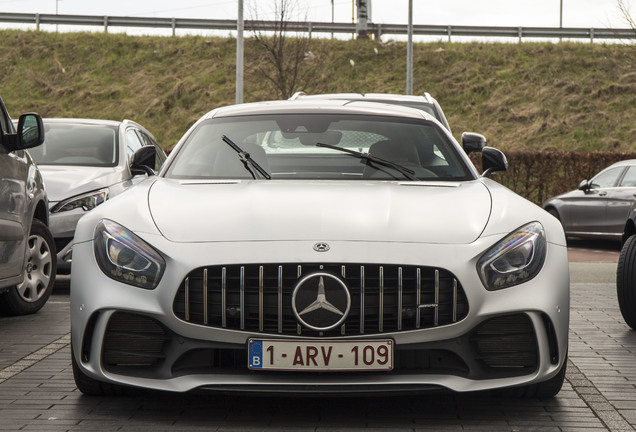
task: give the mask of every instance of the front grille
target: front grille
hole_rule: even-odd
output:
[[[390,265],[346,264],[251,264],[245,265],[211,266],[197,269],[189,273],[180,286],[173,303],[173,311],[178,318],[189,323],[213,327],[262,333],[327,337],[372,334],[430,328],[455,323],[466,317],[469,308],[465,293],[456,278],[446,270],[427,267]],[[314,272],[326,272],[338,276],[348,287],[351,298],[351,309],[344,323],[335,329],[319,331],[301,327],[294,315],[291,302],[293,290],[299,278]]]

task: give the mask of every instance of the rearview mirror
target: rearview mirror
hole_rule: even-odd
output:
[[[7,134],[4,136],[5,140],[5,146],[11,151],[27,149],[41,145],[44,141],[44,135],[45,133],[42,119],[40,115],[33,113],[27,113],[20,116],[17,127],[17,134]]]
[[[133,175],[141,175],[146,174],[150,176],[155,174],[154,168],[156,163],[156,157],[157,155],[154,146],[150,145],[137,149],[132,156],[130,169]]]
[[[486,138],[482,135],[477,133],[469,132],[463,132],[461,139],[463,148],[467,155],[473,152],[478,152],[483,150],[487,143]]]
[[[497,149],[490,147],[484,147],[482,150],[482,167],[484,171],[482,175],[484,177],[489,177],[495,172],[507,171],[508,165],[507,159],[503,152]]]
[[[579,190],[586,192],[590,190],[591,189],[591,185],[590,181],[586,179],[586,180],[581,181],[581,182],[578,187]]]

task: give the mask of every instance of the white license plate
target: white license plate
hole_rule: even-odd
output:
[[[388,339],[384,340],[366,340],[344,341],[324,340],[326,341],[302,340],[250,339],[248,349],[248,368],[255,370],[289,370],[312,371],[390,371],[393,367],[393,341]]]

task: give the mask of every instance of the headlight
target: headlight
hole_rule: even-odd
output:
[[[165,267],[165,262],[158,252],[133,233],[115,222],[104,219],[99,222],[94,232],[94,250],[96,260],[101,270],[109,277],[120,282],[146,289],[154,289],[159,283]]]
[[[497,290],[506,288],[526,282],[536,276],[542,268],[546,254],[546,243],[543,226],[536,221],[520,228],[506,237],[486,252],[478,262],[477,268],[481,279],[487,290]]]
[[[55,213],[69,211],[77,208],[81,208],[85,211],[91,210],[108,199],[108,188],[73,197],[63,201],[54,206],[51,210],[52,213]]]

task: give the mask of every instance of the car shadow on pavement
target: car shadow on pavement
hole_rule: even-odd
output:
[[[79,397],[74,408],[89,414],[86,425],[91,423],[90,416],[112,427],[122,427],[124,431],[131,427],[171,426],[188,430],[227,430],[255,431],[260,430],[318,430],[322,429],[353,430],[381,429],[400,430],[411,430],[419,428],[480,428],[493,419],[513,427],[553,427],[564,422],[559,412],[566,411],[573,395],[566,383],[562,396],[548,400],[495,397],[489,393],[440,394],[388,397],[324,397],[278,397],[222,396],[162,393],[148,391],[136,397],[108,398]]]

